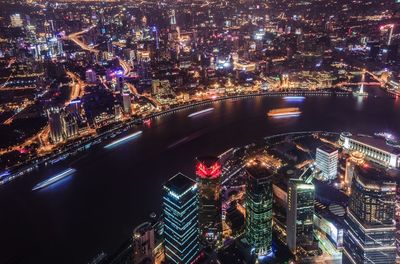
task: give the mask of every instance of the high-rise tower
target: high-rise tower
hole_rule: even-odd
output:
[[[387,176],[386,172],[372,167],[366,168],[356,167],[354,173],[353,182],[351,186],[351,192],[350,199],[345,220],[345,225],[343,263],[348,264],[379,263],[395,263],[396,257],[396,249],[395,242],[396,226],[394,221],[396,200],[396,182]]]
[[[247,241],[254,249],[254,253],[259,256],[266,255],[271,251],[272,237],[272,186],[271,181],[274,174],[265,164],[257,160],[249,161],[246,167],[246,196],[245,200],[246,212],[246,218],[245,237]]]
[[[220,241],[222,233],[222,214],[221,191],[221,165],[217,157],[208,156],[197,158],[196,173],[199,191],[199,221],[202,238],[210,244],[214,244],[219,241]]]
[[[200,247],[199,240],[198,215],[198,195],[196,182],[181,173],[178,173],[166,182],[163,187],[163,211],[164,233],[164,243],[166,259],[171,263],[182,264],[189,264],[198,256]]]
[[[314,185],[311,183],[307,183],[301,179],[290,179],[288,185],[287,200],[288,204],[287,221],[287,243],[290,250],[295,254],[298,249],[299,248],[306,245],[311,245],[313,242],[313,219],[314,213],[315,191]]]

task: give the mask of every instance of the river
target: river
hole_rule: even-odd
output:
[[[97,149],[74,161],[34,172],[0,188],[0,263],[87,263],[97,254],[103,250],[107,253],[111,253],[127,239],[136,225],[147,219],[151,211],[159,212],[161,201],[161,185],[178,171],[194,177],[194,158],[199,155],[210,154],[219,154],[232,147],[245,145],[260,140],[266,136],[285,132],[321,130],[338,132],[343,131],[366,133],[385,131],[396,133],[400,131],[400,100],[386,97],[383,92],[377,89],[369,88],[372,96],[365,98],[357,98],[350,96],[309,96],[302,102],[288,102],[279,97],[260,97],[228,100],[184,110],[154,119],[149,127],[144,126],[131,131],[144,130],[140,136],[112,149]],[[51,176],[68,167],[73,167],[78,171],[74,174],[40,191],[31,191],[32,187],[41,180]],[[300,107],[302,111],[301,117],[278,119],[268,118],[266,114],[269,109],[290,106]],[[190,118],[189,114],[213,106],[214,111]]]

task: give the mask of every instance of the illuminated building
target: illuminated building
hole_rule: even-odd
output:
[[[152,95],[157,95],[159,93],[159,89],[161,85],[160,80],[158,79],[153,79],[152,81],[151,92],[152,90]]]
[[[396,255],[396,247],[395,243],[396,227],[394,219],[395,214],[396,196],[396,182],[391,179],[385,172],[372,167],[366,168],[356,167],[354,173],[353,181],[351,189],[351,193],[345,221],[344,248],[343,263],[348,264],[375,263],[395,263]]]
[[[78,135],[78,121],[76,115],[75,115],[71,113],[62,113],[62,120],[61,118],[62,124],[63,136],[66,140],[67,139],[74,137]]]
[[[221,190],[221,165],[219,160],[217,157],[207,156],[197,158],[196,171],[197,179],[199,190],[199,222],[202,238],[209,243],[213,244],[220,241],[222,232],[222,213]]]
[[[396,231],[396,240],[397,254],[397,258],[400,259],[400,234],[399,230],[400,224],[400,186],[399,181],[397,181],[396,192],[396,206],[395,217],[397,230]]]
[[[339,255],[343,255],[340,252],[343,247],[344,222],[345,208],[337,204],[331,204],[327,209],[326,206],[316,204],[318,205],[315,207],[314,220],[314,229],[319,238],[319,242],[323,244],[324,248],[328,249],[330,253],[335,253]],[[319,207],[323,206],[323,208]]]
[[[321,172],[323,177],[327,180],[333,180],[336,178],[337,174],[338,152],[338,150],[328,146],[324,145],[325,146],[318,147],[316,151],[316,166]]]
[[[346,161],[345,176],[344,183],[346,187],[350,190],[351,185],[355,166],[360,165],[364,163],[364,155],[361,153],[356,151],[351,153],[349,159],[348,157]]]
[[[22,28],[23,26],[23,21],[20,14],[14,14],[10,16],[11,27],[17,28],[16,27]]]
[[[260,256],[270,254],[272,243],[272,186],[271,181],[274,173],[264,164],[257,160],[249,161],[246,167],[246,195],[245,199],[246,215],[245,237],[248,243],[253,249],[253,253]]]
[[[312,244],[314,232],[313,231],[313,217],[314,213],[315,191],[314,185],[311,183],[307,183],[300,179],[290,179],[288,185],[287,200],[288,204],[287,223],[287,244],[290,250],[295,254],[299,247]]]
[[[189,264],[198,256],[200,247],[199,239],[198,216],[198,195],[196,182],[184,175],[179,173],[167,181],[163,187],[163,203],[164,243],[166,259],[171,263],[182,264]]]
[[[122,90],[124,87],[124,79],[123,72],[121,71],[117,71],[115,74],[116,81],[115,86],[115,90],[118,91],[122,91]]]
[[[289,87],[289,74],[283,74],[282,77],[282,87],[286,87],[285,88]]]
[[[339,142],[345,151],[357,151],[365,155],[365,158],[377,163],[383,166],[388,167],[398,168],[400,165],[400,154],[397,148],[391,145],[390,141],[386,140],[383,138],[371,137],[367,136],[353,135],[349,133],[341,133]]]
[[[62,141],[63,139],[63,129],[62,118],[61,113],[59,108],[54,107],[49,109],[48,108],[47,113],[49,122],[50,132],[50,137],[53,143],[57,143]]]
[[[252,62],[250,62],[239,60],[234,62],[234,69],[240,71],[242,71],[251,72],[256,70],[256,64]]]
[[[131,114],[131,99],[130,94],[126,91],[124,91],[122,95],[123,107],[124,112],[127,114]]]
[[[44,27],[45,35],[46,39],[49,39],[54,37],[54,24],[53,20],[46,20],[44,23]]]
[[[89,69],[85,72],[85,76],[86,82],[91,83],[93,84],[97,82],[97,79],[96,72],[91,69]]]
[[[133,253],[133,264],[148,263],[144,261],[152,262],[154,258],[153,253],[154,248],[155,250],[155,244],[154,229],[150,222],[146,222],[134,228],[133,235],[132,243]]]
[[[380,27],[381,32],[382,31],[384,31],[388,30],[388,32],[387,45],[390,46],[392,42],[393,33],[394,27],[396,25],[392,24],[386,24],[388,25],[384,25]]]

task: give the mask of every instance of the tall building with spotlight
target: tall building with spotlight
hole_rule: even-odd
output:
[[[198,215],[198,192],[196,182],[181,173],[178,173],[166,182],[163,187],[163,203],[164,243],[166,260],[170,263],[183,264],[189,264],[198,257],[200,248],[199,238]]]
[[[260,256],[269,254],[271,252],[272,240],[272,205],[273,201],[272,192],[272,186],[271,181],[274,174],[271,169],[261,162],[257,160],[251,160],[246,165],[246,195],[245,199],[246,215],[245,237],[248,243],[253,249],[252,253]]]
[[[296,254],[299,249],[313,244],[313,229],[314,224],[313,219],[314,213],[315,193],[315,189],[313,183],[307,183],[301,179],[290,179],[288,183],[287,201],[288,205],[287,214],[287,244],[292,253]]]
[[[356,167],[354,173],[353,182],[351,186],[351,193],[345,221],[344,247],[343,254],[343,264],[382,263],[395,263],[396,259],[396,225],[394,220],[396,203],[396,182],[386,174],[386,172],[372,167],[366,168]]]
[[[220,241],[222,233],[222,213],[221,190],[221,166],[219,158],[210,156],[196,158],[196,173],[199,192],[199,221],[200,229],[203,240],[212,245]]]
[[[318,147],[316,151],[316,166],[321,172],[324,179],[329,180],[333,180],[336,178],[337,174],[338,154],[338,150],[333,148],[329,146],[323,145],[325,146]]]

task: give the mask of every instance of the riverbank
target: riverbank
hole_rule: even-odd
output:
[[[51,165],[71,157],[81,154],[102,143],[121,134],[126,131],[141,123],[142,120],[151,119],[170,114],[187,109],[222,101],[236,99],[240,100],[241,99],[264,96],[278,97],[291,96],[348,96],[353,93],[346,91],[328,91],[324,90],[318,91],[306,91],[296,90],[294,91],[272,92],[261,92],[257,93],[223,96],[198,102],[177,106],[173,108],[159,112],[149,114],[141,118],[132,119],[127,122],[114,127],[111,129],[93,137],[87,138],[71,144],[66,144],[63,149],[55,151],[49,154],[35,158],[17,166],[11,167],[0,173],[0,185],[6,184],[16,179],[17,178],[28,174],[39,167]]]

